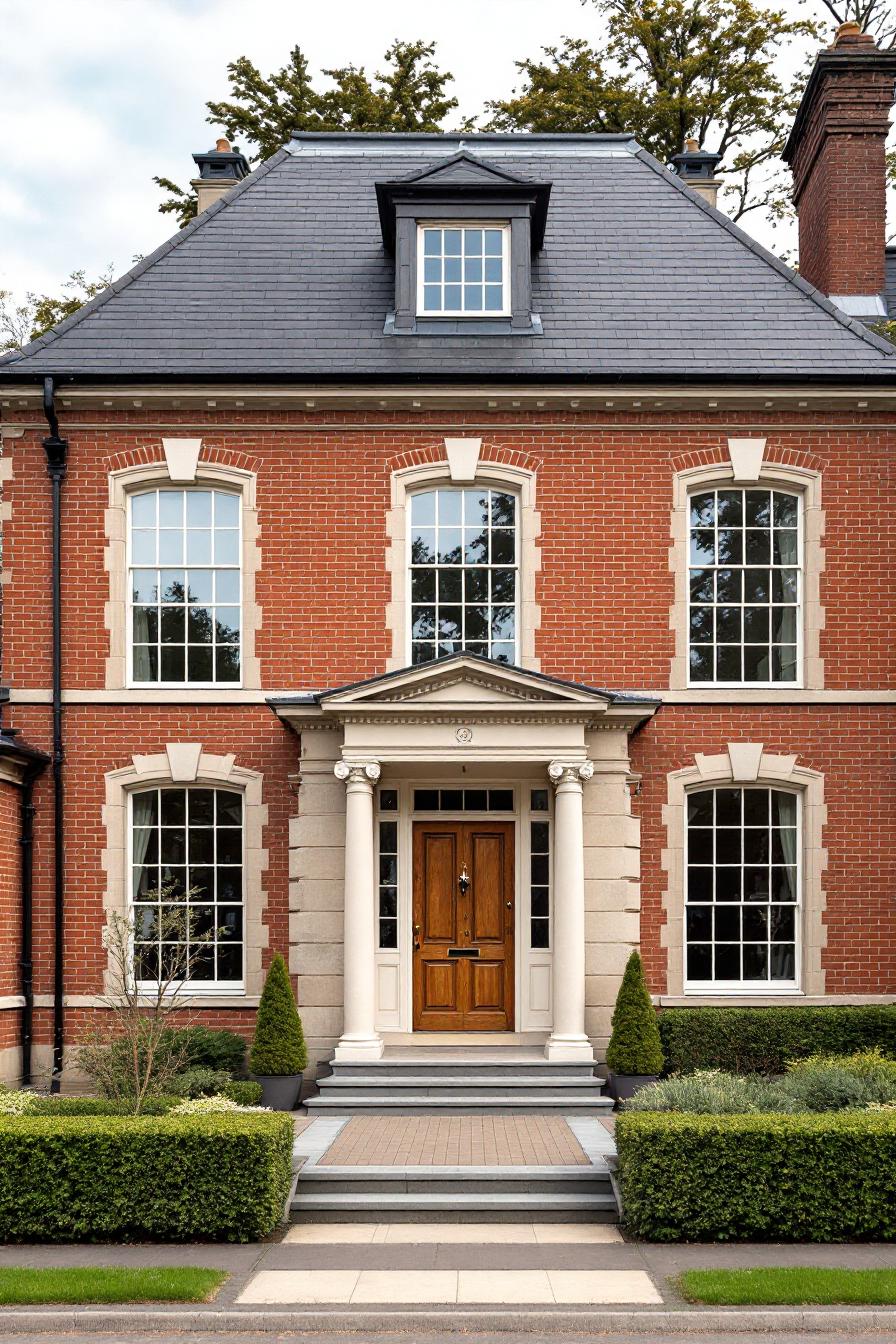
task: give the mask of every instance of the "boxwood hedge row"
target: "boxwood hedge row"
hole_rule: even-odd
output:
[[[868,1006],[786,1006],[738,1008],[697,1007],[664,1009],[659,1015],[659,1026],[667,1074],[715,1068],[734,1073],[782,1073],[788,1061],[817,1053],[844,1055],[878,1046],[886,1054],[896,1056],[896,1004]]]
[[[760,1114],[712,1116],[681,1113],[621,1113],[616,1130],[625,1227],[636,1236],[655,1241],[764,1240],[831,1242],[854,1240],[890,1240],[896,1237],[896,1111],[852,1111],[818,1114]]]
[[[0,1241],[209,1240],[247,1241],[268,1235],[281,1217],[291,1180],[292,1123],[288,1115],[239,1114],[227,1115],[142,1117],[3,1117],[0,1121]]]

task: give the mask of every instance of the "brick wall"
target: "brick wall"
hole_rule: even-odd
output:
[[[881,503],[891,494],[896,426],[867,428],[853,415],[768,414],[760,427],[743,412],[725,419],[695,413],[661,424],[654,414],[525,417],[454,418],[454,432],[483,434],[483,455],[530,463],[536,470],[542,564],[536,586],[543,619],[535,647],[545,672],[618,689],[664,689],[675,645],[668,618],[674,595],[669,560],[673,473],[693,464],[727,461],[727,434],[763,433],[769,459],[819,469],[826,522],[821,649],[829,690],[876,691],[896,688],[896,581],[891,560],[896,523]],[[385,610],[389,596],[385,526],[391,470],[410,461],[443,456],[444,428],[387,416],[322,416],[323,426],[309,431],[300,415],[252,413],[241,428],[234,413],[206,413],[202,453],[257,472],[261,559],[256,589],[264,620],[256,638],[264,688],[271,690],[329,687],[384,671],[391,648]],[[633,742],[634,765],[642,774],[643,943],[652,989],[664,990],[660,808],[666,797],[666,773],[734,740],[764,741],[769,751],[791,751],[827,777],[827,984],[831,993],[896,993],[892,744],[896,714],[893,706],[824,705],[720,707],[668,705]],[[89,995],[100,990],[104,774],[173,741],[195,741],[265,775],[269,946],[285,949],[288,941],[287,823],[297,804],[286,778],[297,770],[299,740],[262,705],[151,705],[91,703],[66,706],[66,992]],[[102,691],[107,653],[104,509],[108,501],[108,471],[142,460],[161,460],[160,434],[147,415],[82,412],[63,416],[72,452],[64,494],[64,684],[69,691]],[[4,541],[4,562],[12,577],[5,591],[4,658],[0,681],[22,692],[49,689],[49,493],[38,423],[21,438],[5,440],[14,468],[3,495],[13,506]],[[36,993],[52,989],[51,782],[45,775],[36,786],[35,900]],[[50,746],[50,705],[15,703],[5,715],[34,746]],[[251,1012],[204,1010],[203,1017],[250,1031]],[[49,1040],[49,1012],[37,1010],[36,1037]],[[68,1013],[68,1034],[87,1010]],[[196,433],[195,418],[184,415],[184,434]]]

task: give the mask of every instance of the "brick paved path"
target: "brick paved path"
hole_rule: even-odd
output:
[[[378,1116],[356,1116],[350,1119],[323,1157],[326,1166],[589,1166],[589,1159],[563,1117],[542,1115],[524,1116],[467,1116],[430,1116],[408,1117]]]

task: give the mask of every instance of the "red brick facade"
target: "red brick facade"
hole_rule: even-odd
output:
[[[767,459],[820,472],[825,523],[820,648],[827,691],[849,694],[790,704],[772,690],[758,703],[666,703],[632,741],[632,767],[640,776],[642,944],[652,991],[666,990],[666,956],[662,941],[667,774],[735,741],[756,741],[824,774],[827,823],[824,831],[827,946],[823,954],[827,995],[896,995],[896,779],[896,703],[881,701],[880,692],[896,692],[896,581],[893,566],[892,466],[896,427],[864,422],[871,412],[766,414],[760,426],[753,413],[599,414],[551,413],[453,419],[454,432],[482,434],[484,458],[516,462],[536,472],[541,558],[536,595],[542,614],[535,647],[544,673],[623,691],[667,691],[676,636],[669,623],[675,594],[670,555],[674,473],[692,466],[727,463],[727,435],[764,434]],[[164,431],[147,414],[62,412],[71,452],[63,505],[63,579],[66,776],[66,949],[67,1039],[90,1010],[77,1001],[102,989],[104,777],[139,753],[163,752],[166,742],[196,742],[264,775],[268,952],[288,947],[288,823],[297,806],[290,780],[299,767],[299,740],[263,703],[208,703],[146,704],[138,691],[96,696],[104,690],[109,582],[104,560],[108,472],[142,461],[160,461],[162,432],[203,434],[203,457],[256,471],[262,561],[255,588],[263,619],[255,641],[265,691],[332,687],[384,672],[390,652],[386,521],[393,469],[442,456],[446,425],[395,414],[299,415],[230,412],[164,416]],[[3,439],[13,473],[2,489],[12,514],[4,529],[5,606],[2,681],[15,693],[4,719],[35,747],[50,747],[49,488],[37,421],[23,436]],[[52,785],[47,774],[38,782],[35,867],[36,1039],[49,1042],[52,981]],[[15,995],[18,928],[15,844],[17,791],[0,783],[0,994]],[[253,1013],[230,1008],[203,1011],[205,1019],[249,1031]],[[0,1046],[14,1043],[14,1012],[0,1012]]]

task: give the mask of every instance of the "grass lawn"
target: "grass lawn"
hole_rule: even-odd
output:
[[[208,1268],[190,1267],[152,1268],[126,1268],[98,1266],[86,1268],[0,1268],[0,1305],[75,1304],[150,1302],[208,1302],[228,1277],[226,1272]]]
[[[719,1305],[892,1305],[896,1304],[896,1269],[854,1269],[800,1267],[686,1271],[674,1281],[683,1298],[691,1302]]]

